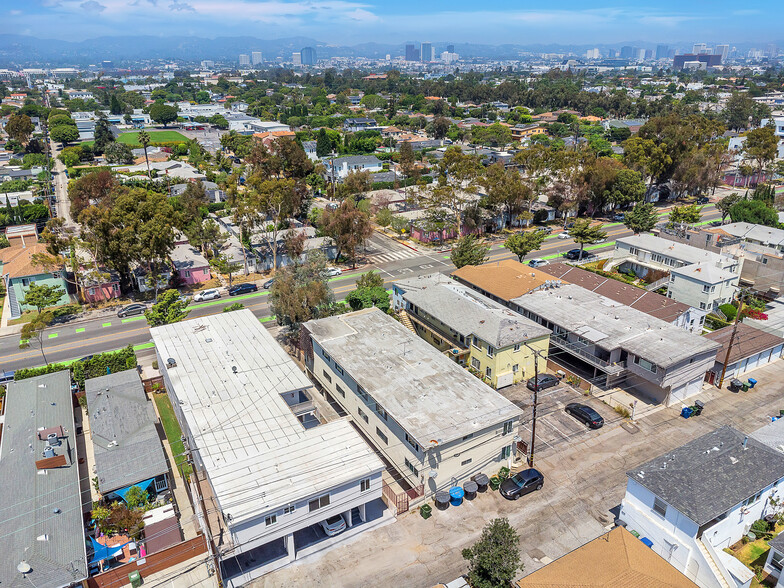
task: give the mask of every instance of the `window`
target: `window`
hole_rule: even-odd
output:
[[[656,373],[657,369],[656,365],[638,356],[634,356],[634,363],[644,369],[653,373]]]
[[[488,344],[487,349],[487,353],[488,357],[494,357],[495,351],[494,347]]]
[[[471,439],[474,435],[475,434],[471,433],[470,434],[463,436],[462,440],[465,441]]]
[[[336,362],[335,365],[335,371],[337,371],[340,375],[344,375],[344,371],[341,366],[339,366]]]
[[[329,494],[327,494],[309,501],[309,512],[312,512],[321,508],[327,507],[330,503],[330,498]]]
[[[367,478],[360,481],[360,492],[365,492],[369,490],[370,490],[371,484],[371,478]]]
[[[326,370],[322,370],[323,375],[326,380],[330,383],[332,382],[332,380],[331,376]]]
[[[405,457],[404,462],[406,467],[416,476],[418,475],[418,471],[416,467],[406,458]]]
[[[414,450],[418,452],[420,451],[420,447],[416,441],[406,433],[405,435],[405,439]]]
[[[369,401],[369,396],[366,391],[362,387],[358,385],[357,388],[357,394],[361,397],[366,401]]]
[[[503,435],[507,435],[513,432],[513,421],[508,421],[504,423],[503,430]]]
[[[508,459],[511,455],[511,445],[507,445],[509,446],[505,446],[502,450],[501,459]]]
[[[481,346],[480,341],[476,336],[472,337],[472,345],[478,349],[481,349]]]
[[[435,336],[432,336],[433,344],[437,346],[441,345],[442,344],[442,340],[439,338]]]
[[[376,411],[378,415],[386,421],[388,420],[388,414],[385,410],[380,404],[376,403]]]
[[[488,378],[492,376],[492,369],[491,367],[487,367],[485,371],[486,375]]]
[[[56,279],[59,279],[61,276],[60,272],[52,272],[52,277]]]
[[[273,525],[277,523],[277,516],[278,515],[274,514],[265,517],[265,526],[269,526]]]
[[[471,463],[472,461],[472,459],[470,458],[461,462],[461,466],[465,466]]]
[[[700,309],[704,309],[703,310],[707,307],[706,306],[704,302],[700,302]]]
[[[513,373],[517,373],[519,370],[519,364],[514,364],[512,367],[512,369]]]
[[[336,384],[336,390],[344,399],[345,397],[345,391],[340,387],[341,386]]]
[[[386,435],[377,427],[376,429],[376,433],[379,438],[386,444],[388,445],[388,439]]]
[[[189,277],[191,276],[191,272],[189,270],[185,270],[184,273],[184,277],[188,278]]]
[[[323,357],[325,362],[329,363],[330,359],[330,354],[329,356],[326,352],[322,351]]]
[[[481,369],[481,365],[480,361],[476,358],[472,358],[471,360],[471,364],[474,369],[479,370]]]
[[[784,554],[781,553],[774,549],[773,548],[772,555],[770,561],[771,566],[780,571],[784,570]]]
[[[23,287],[26,287],[30,285],[30,281],[29,278],[22,278],[21,282]]]
[[[89,294],[90,296],[94,296],[95,294],[95,288],[90,288],[89,290]]]
[[[367,424],[369,421],[368,417],[361,408],[358,408],[358,414]]]
[[[293,513],[296,509],[295,505],[292,504],[285,507],[284,506],[283,513],[285,514],[289,514]]]
[[[513,351],[516,352],[520,350],[521,346],[519,343],[518,343],[514,345]]]
[[[654,498],[653,511],[662,517],[666,517],[667,504],[663,501],[658,498]]]
[[[756,503],[760,498],[763,492],[761,490],[760,492],[752,496],[745,500],[742,504],[742,506],[747,506],[751,504]]]

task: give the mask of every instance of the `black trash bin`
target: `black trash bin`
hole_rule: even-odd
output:
[[[694,404],[694,409],[693,416],[699,416],[702,412],[705,406],[703,402],[699,400],[696,400]]]
[[[465,494],[465,499],[469,500],[473,500],[475,498],[478,488],[478,484],[474,481],[468,481],[464,483],[463,487]]]
[[[735,378],[734,378],[730,380],[729,390],[733,392],[739,392],[742,387],[743,383],[739,380]]]
[[[444,510],[449,507],[450,501],[450,496],[448,492],[442,491],[438,491],[435,495],[434,500],[436,507],[440,510]]]
[[[480,473],[473,476],[472,479],[478,486],[477,491],[480,492],[485,492],[487,489],[489,484],[489,480],[488,476],[482,473]]]

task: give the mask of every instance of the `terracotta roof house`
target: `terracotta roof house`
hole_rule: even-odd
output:
[[[455,271],[451,275],[460,282],[476,290],[498,302],[507,303],[513,299],[533,291],[539,290],[550,284],[559,285],[567,283],[540,270],[535,269],[514,260],[509,259],[477,266],[465,266]]]
[[[37,254],[46,253],[46,244],[36,242],[26,246],[20,245],[0,250],[0,273],[5,283],[9,299],[9,304],[12,318],[18,318],[24,311],[34,309],[22,303],[30,284],[49,285],[63,288],[63,294],[55,306],[66,304],[70,301],[67,284],[63,277],[64,269],[52,271],[33,262],[33,256]]]
[[[635,586],[649,588],[696,588],[697,585],[623,527],[616,527],[611,531],[591,541],[523,578],[516,583],[521,588],[614,588],[622,586]]]
[[[737,378],[749,371],[775,361],[781,357],[784,350],[784,339],[774,334],[763,331],[740,321],[737,327],[725,375],[725,383],[730,378]],[[720,377],[732,334],[733,326],[728,326],[707,334],[704,337],[722,345],[716,355],[716,362],[712,372]]]
[[[567,282],[575,284],[650,315],[698,334],[702,334],[702,328],[707,311],[700,310],[662,295],[570,265],[558,262],[541,267],[541,271]]]

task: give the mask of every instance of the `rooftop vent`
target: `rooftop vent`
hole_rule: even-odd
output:
[[[173,368],[177,366],[177,364],[174,358],[168,358],[166,361],[166,365],[168,369]]]
[[[232,371],[235,375],[236,374],[238,373],[238,369],[237,366],[232,366]]]

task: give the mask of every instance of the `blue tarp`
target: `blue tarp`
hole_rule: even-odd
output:
[[[145,490],[154,482],[154,478],[152,478],[135,484],[113,491],[113,493],[118,495],[124,501],[127,493],[132,487],[137,486],[144,490]]]
[[[90,537],[94,551],[94,555],[90,563],[94,563],[114,557],[122,552],[122,548],[130,542],[124,544],[112,547],[111,548],[97,541],[92,537]]]

